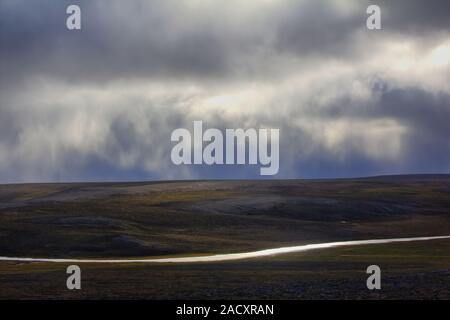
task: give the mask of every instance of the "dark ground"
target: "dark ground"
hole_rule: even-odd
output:
[[[239,181],[223,181],[152,183],[44,184],[0,185],[0,256],[85,258],[138,257],[237,252],[318,242],[381,238],[450,235],[450,176],[404,176],[341,180]],[[175,265],[82,265],[82,290],[77,292],[66,290],[66,265],[58,264],[0,262],[0,299],[23,298],[51,298],[208,299],[218,298],[305,299],[367,298],[372,299],[450,299],[450,240],[434,241],[329,249],[250,260],[221,263]],[[382,268],[382,290],[373,293],[365,288],[367,265],[376,264]]]

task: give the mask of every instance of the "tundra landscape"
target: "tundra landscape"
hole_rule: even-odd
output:
[[[352,179],[316,180],[197,181],[44,184],[13,184],[0,186],[0,256],[7,257],[94,259],[129,259],[189,257],[234,253],[327,242],[450,235],[450,175],[410,175],[406,176],[386,176]],[[378,244],[329,248],[232,261],[146,264],[132,263],[116,264],[82,263],[83,290],[70,291],[65,287],[67,264],[44,262],[0,261],[0,299],[79,299],[237,299],[450,299],[450,239],[428,241]],[[366,286],[366,267],[378,264],[382,271],[382,290],[369,291]]]
[[[303,317],[307,300],[450,300],[450,0],[345,1],[337,0],[126,0],[0,0],[0,300],[11,305],[14,316],[23,310],[47,316],[54,310],[60,318],[79,310],[81,318],[94,313],[71,305],[62,312],[43,303],[41,313],[36,307],[22,308],[9,300],[114,300],[109,306],[101,305],[99,315],[117,308],[128,319],[134,310],[147,317],[194,316],[211,319],[222,303],[240,317],[236,310],[271,309],[278,318]],[[386,311],[370,303],[363,313],[343,303],[345,318]],[[314,303],[310,307],[315,317],[323,310],[337,315],[337,306],[322,308]],[[118,300],[143,300],[142,309],[125,307]],[[417,302],[398,308],[416,314]]]

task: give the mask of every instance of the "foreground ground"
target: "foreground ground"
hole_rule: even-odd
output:
[[[66,264],[26,263],[20,264],[4,262],[0,264],[0,298],[45,299],[194,299],[444,299],[450,299],[450,240],[438,241],[382,245],[347,248],[338,248],[280,256],[269,258],[236,262],[180,265],[150,265],[134,264],[117,266],[92,264],[82,265],[82,289],[78,291],[70,291],[66,289]],[[369,291],[366,287],[366,267],[372,264],[380,265],[382,272],[382,289],[378,291]]]
[[[402,237],[450,235],[450,176],[403,176],[348,180],[272,181],[228,181],[153,183],[0,185],[0,256],[83,258],[139,257],[240,252],[252,250],[330,241]],[[329,249],[237,262],[177,265],[82,265],[83,290],[74,292],[66,289],[66,265],[53,264],[0,262],[0,298],[154,298],[158,299],[249,298],[293,299],[332,298],[450,298],[450,240]],[[382,269],[382,291],[372,292],[366,289],[366,267],[377,263]]]

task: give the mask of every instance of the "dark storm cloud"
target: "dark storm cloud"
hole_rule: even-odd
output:
[[[431,93],[419,88],[410,87],[404,88],[397,88],[386,83],[373,86],[373,100],[368,101],[366,105],[353,103],[346,97],[326,107],[320,115],[324,120],[328,119],[346,119],[351,123],[379,119],[390,119],[407,129],[402,139],[402,146],[403,150],[400,158],[396,161],[375,159],[362,153],[359,147],[358,136],[349,137],[340,151],[346,155],[345,161],[339,162],[334,154],[325,149],[319,144],[315,143],[313,138],[309,141],[299,144],[305,146],[317,146],[309,157],[295,164],[297,169],[303,176],[314,177],[334,176],[338,177],[401,173],[449,172],[450,168],[450,128],[448,120],[450,116],[450,94],[442,92]],[[308,135],[295,130],[288,130],[287,134],[292,135],[288,141],[292,141],[297,136],[309,137]],[[390,136],[385,141],[388,145]],[[327,168],[326,173],[323,172],[323,168]],[[302,152],[300,147],[297,152]],[[381,149],[385,146],[381,145]]]
[[[280,53],[289,53],[300,56],[327,57],[350,59],[358,52],[354,37],[356,32],[365,31],[366,8],[369,1],[352,2],[351,9],[346,9],[345,4],[333,5],[334,1],[296,1],[292,0],[276,2],[270,8],[255,4],[248,14],[239,15],[238,2],[228,5],[217,2],[198,8],[190,6],[188,2],[155,0],[151,1],[133,0],[124,5],[120,0],[75,1],[82,7],[82,32],[69,32],[65,27],[65,8],[74,1],[41,0],[37,1],[12,1],[4,0],[1,4],[1,35],[2,69],[15,80],[35,74],[85,81],[90,80],[105,81],[123,77],[177,78],[184,77],[191,79],[202,77],[226,78],[230,75],[244,77],[251,71],[257,69],[261,76],[268,70],[267,60],[272,60]],[[419,32],[432,29],[448,29],[449,1],[380,1],[386,27],[412,30]]]
[[[79,32],[69,32],[65,26],[65,9],[73,1],[60,1],[42,0],[37,2],[21,1],[4,1],[0,12],[2,24],[1,40],[2,68],[12,76],[24,77],[35,74],[58,77],[73,80],[93,80],[100,81],[113,80],[117,77],[137,77],[206,76],[212,73],[226,76],[229,51],[239,51],[240,46],[249,45],[242,39],[233,39],[233,34],[228,35],[219,28],[213,28],[214,16],[198,17],[196,13],[184,12],[181,3],[166,1],[131,1],[124,7],[122,1],[78,1],[82,9],[82,22],[83,30]]]
[[[364,2],[360,2],[358,6],[359,14],[346,14],[342,12],[336,12],[336,8],[331,7],[329,3],[322,1],[290,1],[282,11],[277,20],[276,31],[276,39],[275,46],[281,52],[285,51],[300,55],[314,55],[337,56],[349,58],[354,54],[354,46],[350,43],[355,32],[365,26],[366,15],[364,15],[365,9]]]
[[[281,128],[280,177],[338,177],[407,172],[450,172],[450,128],[449,67],[445,61],[450,30],[449,1],[398,0],[394,1],[318,1],[314,0],[236,1],[98,0],[94,1],[20,0],[0,0],[0,181],[130,180],[180,178],[255,178],[260,168],[215,166],[176,167],[170,163],[170,134],[176,127],[192,128],[192,120],[203,120],[209,128],[270,127]],[[382,11],[383,31],[369,32],[365,26],[367,4],[380,4]],[[80,4],[82,12],[82,31],[68,31],[65,26],[66,9],[69,4]],[[443,47],[435,61],[428,55],[439,45]],[[409,68],[407,73],[396,69],[402,62]],[[408,67],[408,59],[413,60],[413,67]],[[218,101],[218,108],[209,107]]]
[[[420,33],[432,31],[448,31],[450,28],[450,21],[449,17],[450,9],[450,2],[445,0],[429,0],[431,1],[413,0],[393,1],[387,0],[381,0],[373,2],[379,4],[382,10],[386,9],[385,22],[385,27],[403,32],[405,31],[415,33]]]
[[[405,143],[408,147],[405,156],[405,166],[409,170],[426,171],[430,170],[443,171],[447,172],[450,168],[450,144],[448,138],[450,135],[450,128],[448,120],[450,117],[450,95],[447,93],[442,93],[432,94],[421,89],[413,88],[403,88],[399,89],[394,89],[383,93],[378,106],[373,112],[394,118],[411,128],[410,132]]]

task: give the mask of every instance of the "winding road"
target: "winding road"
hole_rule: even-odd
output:
[[[436,236],[432,237],[422,237],[400,238],[350,241],[335,242],[312,244],[277,248],[241,253],[222,254],[203,256],[181,257],[150,259],[70,259],[36,258],[4,257],[0,257],[0,261],[29,262],[66,263],[103,263],[114,264],[137,263],[192,263],[230,261],[235,260],[247,259],[277,255],[282,254],[302,252],[313,250],[349,246],[367,245],[393,243],[446,239],[450,239],[450,236]]]

